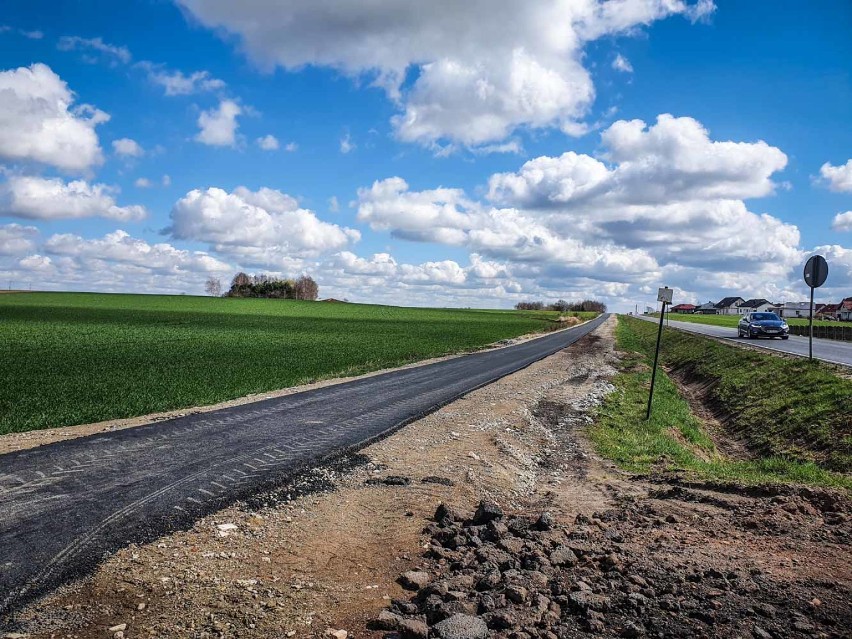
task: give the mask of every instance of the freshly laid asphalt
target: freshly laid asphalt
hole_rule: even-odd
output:
[[[670,319],[664,325],[669,327],[735,342],[804,357],[808,357],[808,337],[790,335],[788,340],[764,338],[760,339],[738,338],[736,328],[690,322],[678,321]],[[813,358],[846,366],[852,366],[852,342],[813,338]],[[659,317],[637,316],[641,319],[658,323]]]
[[[605,321],[607,315],[576,327],[504,348],[482,352],[263,401],[187,416],[139,427],[65,441],[0,456],[0,616],[5,616],[27,601],[93,569],[105,555],[131,543],[145,542],[175,529],[188,527],[197,519],[236,500],[279,485],[311,465],[361,447],[475,389],[521,369],[574,343]]]

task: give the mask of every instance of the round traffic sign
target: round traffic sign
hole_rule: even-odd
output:
[[[809,258],[804,268],[804,279],[807,285],[812,288],[817,288],[823,285],[826,280],[828,273],[828,266],[824,257],[820,255],[815,255]]]

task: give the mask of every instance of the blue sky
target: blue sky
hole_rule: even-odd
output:
[[[601,297],[617,310],[650,301],[658,285],[674,286],[679,301],[707,300],[733,294],[783,301],[804,298],[800,265],[816,250],[827,256],[832,270],[823,299],[852,295],[852,212],[852,160],[852,6],[847,2],[590,2],[547,0],[534,6],[515,2],[438,2],[426,13],[417,2],[345,3],[327,0],[306,4],[259,0],[99,1],[7,1],[0,41],[0,285],[46,289],[200,293],[208,276],[228,280],[237,271],[314,275],[324,295],[399,304],[507,307],[522,299]]]

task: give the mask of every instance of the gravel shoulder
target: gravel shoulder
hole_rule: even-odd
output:
[[[345,630],[350,637],[418,636],[425,624],[438,637],[436,626],[459,614],[480,618],[492,636],[541,637],[575,636],[589,632],[601,636],[671,636],[840,637],[852,623],[847,604],[852,596],[852,529],[848,497],[833,492],[787,488],[748,490],[733,486],[690,484],[678,477],[631,477],[594,455],[582,431],[598,401],[608,392],[618,355],[614,350],[614,318],[575,345],[472,393],[348,458],[311,471],[295,483],[199,520],[193,527],[142,546],[127,547],[106,560],[94,574],[36,602],[0,627],[32,637],[310,637]],[[473,515],[481,499],[494,504],[507,531],[491,538]],[[430,584],[463,578],[435,591],[398,577],[407,571],[424,572]],[[575,559],[559,563],[549,553],[568,546]],[[445,504],[458,515],[435,521],[438,504]],[[390,607],[395,617],[377,625],[380,613]],[[549,513],[546,528],[536,523],[543,512]],[[491,586],[478,584],[488,572]]]

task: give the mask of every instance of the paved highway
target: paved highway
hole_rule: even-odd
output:
[[[724,327],[670,319],[667,325],[673,328],[727,340],[733,343],[740,343],[799,356],[808,357],[808,337],[791,335],[788,340],[772,339],[751,339],[738,337],[736,328]],[[848,342],[814,338],[813,343],[813,353],[815,358],[833,363],[852,367],[852,342]],[[637,316],[641,319],[658,323],[659,317]]]
[[[279,484],[311,464],[369,443],[475,389],[569,346],[606,320],[604,316],[583,325],[510,346],[286,396],[109,433],[66,441],[0,456],[0,618],[32,598],[94,567],[103,556],[133,542],[145,542],[176,528],[186,527],[202,516],[240,498]]]

